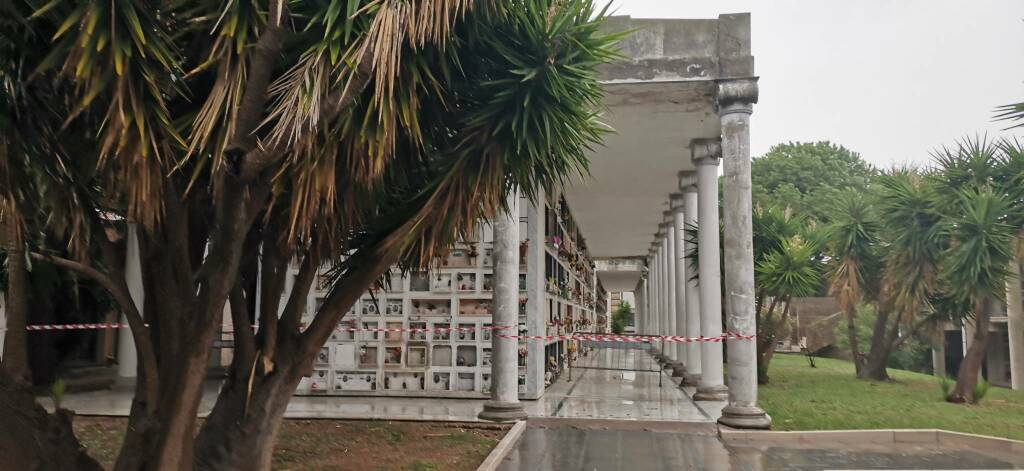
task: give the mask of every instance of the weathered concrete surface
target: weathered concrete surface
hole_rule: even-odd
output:
[[[743,13],[722,15],[717,19],[636,19],[626,16],[612,17],[605,26],[612,31],[636,30],[620,43],[620,52],[626,59],[602,68],[602,78],[607,81],[664,81],[707,80],[716,78],[749,76],[753,74],[753,59],[750,48],[750,14]]]
[[[509,326],[510,329],[496,333],[514,333],[515,329],[510,326],[518,326],[519,304],[519,230],[520,226],[519,195],[514,190],[507,200],[508,212],[497,214],[492,223],[493,231],[495,264],[494,269],[493,326]],[[505,338],[499,335],[492,335],[491,400],[484,404],[483,410],[480,414],[480,419],[496,421],[512,421],[525,419],[527,414],[518,397],[518,340],[513,338]]]
[[[724,164],[724,249],[725,285],[728,331],[741,335],[756,335],[752,217],[750,137],[750,116],[758,95],[756,79],[739,79],[719,83],[718,101],[722,127],[722,149]],[[757,405],[757,366],[756,341],[731,338],[727,343],[729,363],[729,405],[722,410],[721,423],[739,428],[769,428],[771,423],[770,418]]]

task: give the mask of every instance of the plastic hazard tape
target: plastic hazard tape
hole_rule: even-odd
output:
[[[485,326],[477,327],[474,326],[470,327],[445,327],[423,328],[371,328],[339,327],[334,330],[338,331],[353,332],[382,332],[386,333],[407,332],[417,333],[436,332],[440,333],[453,332],[459,333],[464,332],[470,332],[479,330],[484,331],[492,331],[512,329],[514,327],[506,326]],[[32,325],[25,326],[28,331],[55,331],[78,330],[93,330],[126,328],[130,328],[129,324],[125,323],[80,323],[76,324]]]
[[[51,331],[74,330],[88,330],[105,329],[128,328],[130,327],[127,323],[82,323],[78,324],[67,324],[45,325],[27,325],[26,328],[29,331]]]
[[[723,342],[730,339],[743,340],[753,340],[756,335],[745,335],[734,333],[724,333],[719,336],[710,337],[652,336],[629,336],[594,334],[544,335],[526,335],[494,334],[498,337],[504,338],[528,340],[563,341],[577,341],[582,340],[612,342],[651,343],[663,343]]]
[[[487,331],[507,330],[514,328],[509,326],[486,326],[474,327],[445,327],[423,328],[367,328],[339,327],[335,329],[336,331],[351,332],[380,332],[389,333],[406,332],[417,333],[436,332],[443,333],[458,332]]]

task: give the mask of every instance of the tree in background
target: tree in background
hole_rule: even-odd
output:
[[[631,304],[625,301],[622,301],[613,313],[612,316],[612,331],[617,334],[622,334],[627,326],[630,326],[634,325],[634,314]]]
[[[85,246],[66,254],[63,247],[37,247],[31,257],[89,278],[108,290],[128,319],[139,356],[139,380],[117,469],[267,469],[284,410],[303,374],[344,313],[374,283],[386,281],[390,266],[427,267],[480,220],[504,210],[505,196],[516,186],[532,197],[535,188],[554,186],[587,170],[585,151],[607,130],[598,120],[602,95],[595,68],[612,59],[617,37],[599,32],[605,15],[588,0],[439,1],[329,0],[302,2],[74,2],[54,0],[10,24],[17,30],[30,24],[50,46],[26,59],[34,74],[21,77],[23,84],[55,84],[56,96],[46,103],[71,106],[46,143],[68,143],[52,152],[70,163],[62,185],[70,195],[52,219],[55,230]],[[196,435],[196,419],[209,352],[229,298],[235,329],[236,354],[213,410]],[[130,233],[129,223],[138,229],[145,297],[144,307],[130,299],[117,241]],[[324,287],[329,293],[323,305],[307,316],[306,295],[322,266],[333,267]],[[291,261],[299,265],[290,296],[281,299]],[[35,159],[22,159],[30,170],[37,170]]]
[[[829,280],[829,293],[837,299],[846,319],[847,340],[850,347],[857,377],[863,377],[864,363],[860,350],[856,325],[857,306],[866,299],[866,295],[876,292],[877,278],[879,260],[878,249],[879,223],[872,207],[862,193],[850,191],[841,194],[833,202],[831,213],[831,221],[826,230],[828,235],[828,253],[831,258],[828,276]]]
[[[806,236],[809,230],[802,219],[790,217],[785,211],[759,208],[755,210],[753,221],[755,234],[754,243],[756,260],[755,275],[756,288],[755,299],[757,322],[757,371],[759,384],[769,383],[768,370],[778,339],[787,335],[791,325],[790,303],[794,297],[811,296],[819,290],[822,284],[820,250],[816,238]]]
[[[936,168],[930,175],[930,182],[934,187],[934,207],[941,213],[948,244],[941,254],[940,276],[944,295],[971,309],[963,314],[974,321],[974,334],[957,376],[956,384],[948,398],[952,402],[973,402],[975,389],[987,351],[993,303],[1004,299],[1010,263],[1015,260],[1014,245],[1022,223],[1022,189],[1018,186],[1020,166],[1014,154],[1020,154],[1020,147],[1013,142],[992,143],[983,138],[964,138],[952,148],[943,148],[935,152]]]
[[[752,160],[752,196],[755,203],[790,209],[801,215],[827,222],[829,214],[828,202],[836,199],[837,195],[845,190],[864,192],[878,172],[857,153],[826,141],[811,143],[792,142],[773,146],[768,152]]]

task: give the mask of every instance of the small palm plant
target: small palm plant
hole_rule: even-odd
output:
[[[756,272],[759,296],[770,296],[771,300],[767,309],[758,309],[758,339],[757,343],[758,363],[758,383],[763,384],[769,383],[768,368],[773,355],[777,337],[783,334],[788,327],[791,300],[795,297],[802,297],[814,295],[821,285],[821,270],[817,255],[819,251],[817,245],[797,235],[783,241],[779,248],[766,254],[757,265]]]

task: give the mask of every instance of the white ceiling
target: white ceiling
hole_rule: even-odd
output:
[[[596,148],[590,155],[591,177],[564,188],[566,199],[586,240],[588,249],[594,258],[645,256],[668,203],[669,194],[678,191],[678,172],[693,169],[690,159],[689,142],[695,138],[720,136],[719,120],[713,109],[713,82],[703,81],[661,82],[607,84],[605,121],[617,132],[606,137],[604,146]],[[608,290],[615,280],[602,280]],[[629,290],[636,284],[635,277]]]

